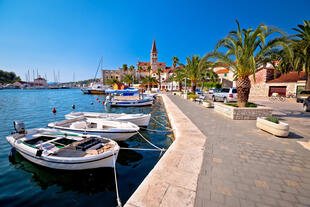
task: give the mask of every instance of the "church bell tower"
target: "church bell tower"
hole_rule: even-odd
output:
[[[157,50],[155,40],[155,39],[154,37],[151,53],[151,64],[152,70],[156,70],[157,68],[158,53]]]

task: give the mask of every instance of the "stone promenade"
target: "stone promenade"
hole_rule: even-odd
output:
[[[297,207],[310,206],[310,152],[302,147],[297,141],[305,141],[309,140],[310,134],[309,128],[309,137],[305,137],[298,134],[296,132],[291,134],[291,138],[279,138],[257,129],[255,126],[255,121],[233,121],[214,112],[213,109],[207,109],[195,103],[185,100],[178,96],[169,95],[169,97],[183,112],[202,132],[207,137],[205,147],[203,163],[198,180],[197,194],[195,200],[195,206],[238,206],[247,207],[274,206],[289,207],[293,206]]]

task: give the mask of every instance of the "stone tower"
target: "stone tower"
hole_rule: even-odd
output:
[[[151,63],[150,61],[151,65],[152,71],[157,69],[157,66],[158,54],[155,42],[155,38],[154,37],[151,53]]]

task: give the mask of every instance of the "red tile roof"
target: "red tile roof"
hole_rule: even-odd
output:
[[[150,64],[150,62],[140,62],[139,61],[138,66],[149,66]]]
[[[296,82],[302,80],[306,80],[306,73],[304,72],[299,72],[301,73],[295,72],[289,72],[291,73],[284,74],[283,73],[280,77],[273,80],[266,82],[269,83],[275,83],[292,82]]]
[[[229,70],[227,69],[221,69],[217,71],[214,73],[220,74],[225,73],[229,73]]]

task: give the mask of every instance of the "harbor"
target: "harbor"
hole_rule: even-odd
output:
[[[28,206],[39,205],[43,205],[48,202],[50,205],[65,206],[74,203],[74,206],[83,206],[93,204],[100,202],[105,202],[107,206],[117,206],[113,168],[104,168],[75,171],[70,171],[58,170],[42,167],[29,161],[22,157],[19,153],[15,153],[14,160],[7,157],[11,147],[5,139],[1,139],[1,159],[2,167],[0,180],[2,191],[7,193],[1,194],[0,205],[21,206],[26,201]],[[14,132],[13,122],[17,120],[22,120],[27,130],[47,127],[48,123],[64,120],[65,115],[75,111],[81,111],[119,113],[125,113],[132,114],[141,113],[146,114],[150,113],[152,118],[148,126],[149,131],[145,130],[139,132],[144,137],[153,144],[162,148],[167,149],[172,142],[172,134],[170,130],[167,116],[162,102],[160,98],[156,100],[153,106],[137,107],[125,107],[117,108],[106,106],[95,99],[104,100],[105,96],[95,95],[85,95],[78,89],[61,89],[57,90],[1,90],[1,137],[7,136],[9,132]],[[116,163],[117,179],[120,198],[124,204],[162,156],[159,151],[146,151],[140,150],[120,149]],[[119,142],[120,148],[155,149],[137,134],[123,142]],[[53,107],[57,110],[56,114],[52,113]],[[67,97],[66,101],[61,97]],[[75,109],[72,109],[72,105],[75,105]]]

